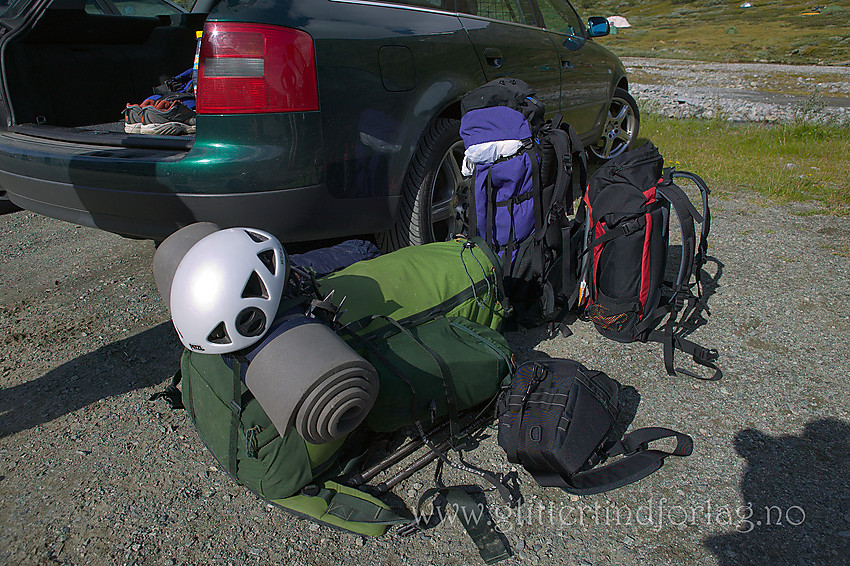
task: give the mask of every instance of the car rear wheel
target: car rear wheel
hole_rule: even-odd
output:
[[[602,135],[597,143],[589,146],[590,155],[598,161],[606,161],[632,149],[636,142],[639,130],[640,115],[636,101],[625,89],[617,88],[612,99],[604,126]]]
[[[5,191],[0,191],[0,215],[18,211],[20,212],[21,208],[12,203],[8,197]]]
[[[460,121],[453,119],[438,119],[427,131],[414,155],[402,188],[402,199],[395,226],[386,232],[377,235],[378,245],[386,252],[409,245],[417,245],[437,241],[446,241],[467,230],[468,207],[467,200],[471,186],[471,178],[464,178],[460,172],[464,153],[464,145],[459,134]]]

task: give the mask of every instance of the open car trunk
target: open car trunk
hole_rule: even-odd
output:
[[[61,0],[52,4],[34,24],[5,38],[2,53],[2,69],[11,120],[10,131],[54,140],[115,146],[178,149],[190,149],[195,137],[124,134],[122,111],[128,103],[138,104],[151,95],[154,87],[192,66],[196,43],[195,31],[202,28],[207,13],[181,14],[149,17],[94,14],[85,12],[85,0]]]

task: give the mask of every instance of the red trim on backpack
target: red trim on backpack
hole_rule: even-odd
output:
[[[597,295],[597,279],[598,263],[605,244],[600,245],[596,245],[593,251],[592,270],[592,280],[591,291],[592,299],[596,301]],[[596,225],[593,237],[595,239],[600,237],[606,233],[606,226],[605,222],[601,222]]]
[[[643,316],[650,289],[650,242],[652,231],[652,219],[650,213],[646,213],[646,218],[645,235],[642,253],[642,269],[640,295],[639,297],[640,307],[639,318]],[[646,202],[647,206],[656,203],[656,186],[643,192],[646,198]]]

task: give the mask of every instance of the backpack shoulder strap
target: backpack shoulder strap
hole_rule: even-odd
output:
[[[575,474],[567,479],[555,473],[529,471],[541,486],[561,488],[570,493],[581,495],[595,494],[615,489],[636,482],[659,469],[667,456],[689,456],[693,449],[693,442],[690,436],[670,429],[655,427],[638,429],[626,435],[607,450],[604,454],[609,457],[623,455],[624,457],[613,463]],[[671,452],[647,448],[648,443],[660,439],[674,436],[677,441],[676,448]]]
[[[421,497],[417,506],[417,518],[406,527],[399,530],[400,536],[408,536],[419,530],[428,529],[435,515],[438,522],[444,518],[447,506],[453,508],[459,521],[475,544],[484,563],[489,565],[494,564],[511,556],[508,543],[503,535],[497,531],[492,520],[485,515],[484,508],[472,498],[466,488],[458,487],[442,487],[429,489]],[[433,498],[433,513],[426,517],[422,512],[423,504]]]
[[[572,126],[567,125],[567,131],[559,127],[554,127],[548,132],[547,137],[553,147],[557,162],[557,171],[552,203],[560,203],[567,197],[567,214],[573,214],[572,204],[574,199],[580,196],[587,184],[586,154],[582,143]],[[571,188],[571,195],[566,195],[568,181]]]
[[[694,268],[696,272],[699,277],[699,270],[705,262],[707,251],[707,240],[710,230],[710,211],[708,203],[708,198],[710,191],[704,180],[696,174],[690,172],[672,170],[672,179],[681,178],[687,179],[693,182],[700,191],[702,204],[701,210],[702,216],[700,240],[697,247]]]
[[[700,271],[706,260],[707,246],[707,238],[710,227],[710,214],[708,204],[708,188],[703,180],[694,174],[665,169],[662,182],[657,189],[672,203],[680,224],[683,242],[682,261],[674,288],[674,294],[669,303],[659,308],[650,316],[637,325],[638,332],[646,332],[645,339],[662,343],[664,350],[665,368],[668,374],[675,376],[677,371],[695,378],[702,378],[689,371],[675,368],[673,362],[674,350],[678,349],[690,355],[696,363],[714,370],[711,380],[719,380],[722,376],[722,371],[714,364],[718,358],[718,350],[705,348],[676,334],[677,318],[683,308],[681,320],[687,320],[694,309],[700,304],[705,308],[701,298]],[[700,190],[702,203],[702,215],[697,211],[690,199],[679,186],[672,181],[676,178],[685,178],[693,181]],[[702,224],[699,242],[697,244],[693,221]],[[669,317],[663,328],[654,330],[655,325],[668,313]],[[690,278],[693,273],[695,278],[697,292],[696,296],[691,290]]]
[[[578,157],[578,159],[573,158],[573,192],[570,201],[577,198],[581,198],[588,186],[587,161],[587,153],[579,135],[573,127],[568,125],[567,130],[569,137],[573,155]],[[578,168],[578,173],[576,176],[576,168]]]
[[[694,222],[703,223],[703,218],[693,205],[690,199],[679,186],[672,181],[672,169],[665,169],[662,182],[658,185],[657,190],[672,204],[680,226],[682,238],[682,254],[680,266],[674,288],[674,293],[678,292],[682,287],[687,285],[695,266],[696,243]]]

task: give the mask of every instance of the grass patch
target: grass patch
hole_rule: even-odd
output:
[[[743,188],[756,191],[780,202],[811,202],[819,204],[824,212],[843,215],[850,214],[850,135],[850,128],[833,125],[820,125],[801,123],[768,125],[751,123],[739,124],[728,122],[721,118],[711,120],[691,119],[669,119],[646,111],[641,120],[641,136],[650,140],[660,149],[667,163],[679,169],[693,171],[704,177],[711,187]]]
[[[762,0],[749,9],[741,9],[741,1],[627,0],[589,0],[579,3],[583,15],[624,15],[634,27],[621,30],[616,34],[598,40],[617,54],[623,56],[647,56],[732,62],[762,61],[805,64],[847,64],[850,60],[850,12],[841,2],[828,2],[819,15],[803,16],[814,4],[809,0]]]

